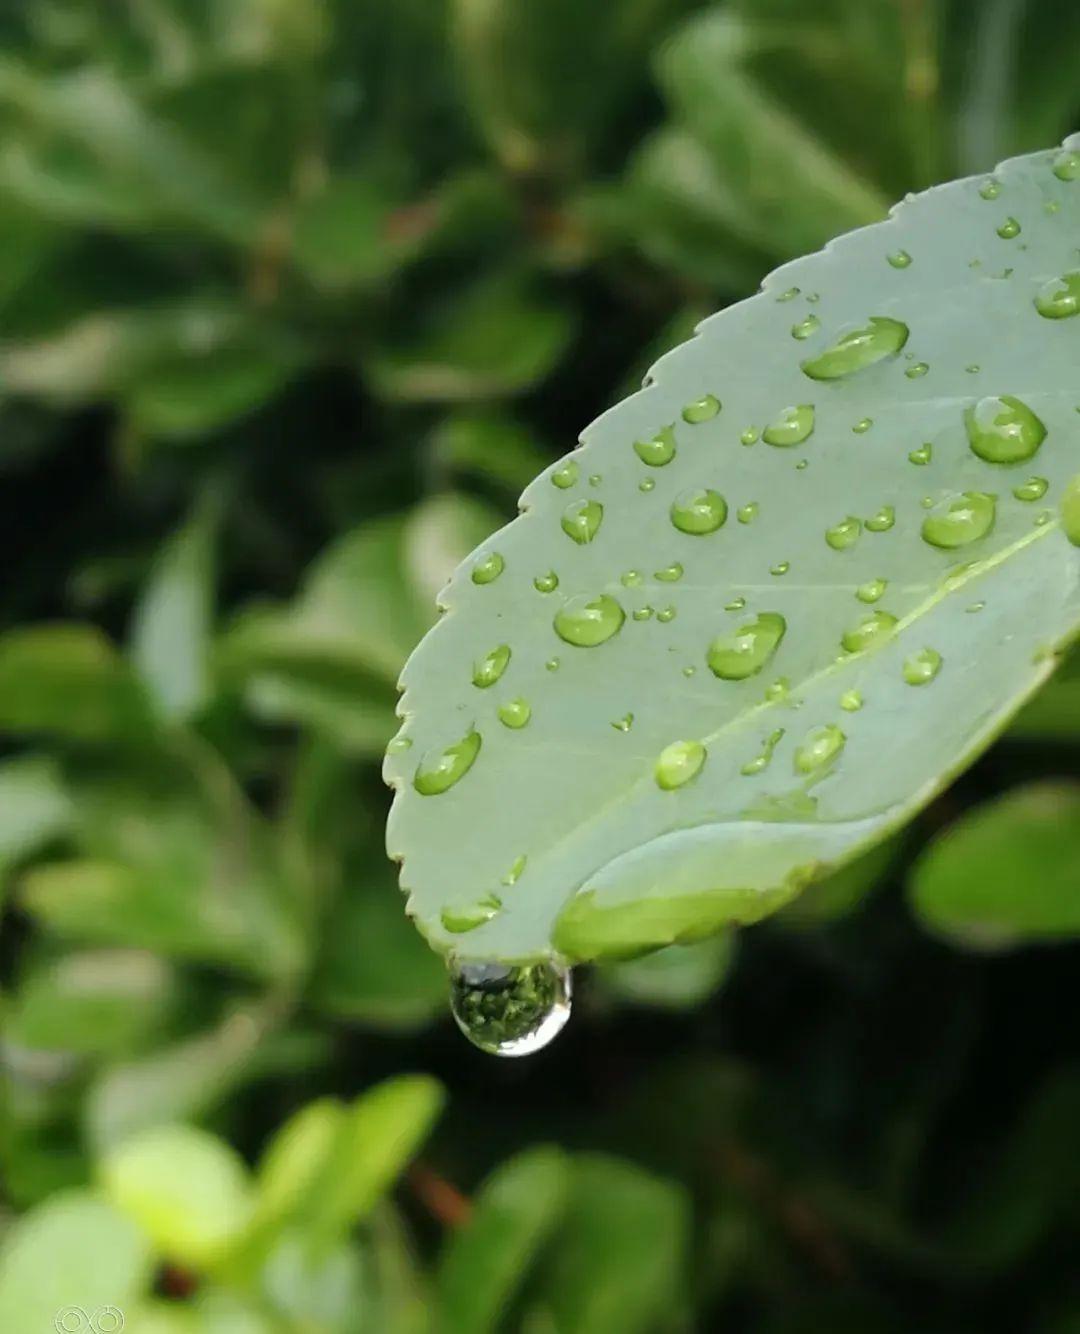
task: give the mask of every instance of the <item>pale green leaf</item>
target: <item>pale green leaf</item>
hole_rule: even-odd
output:
[[[526,489],[522,517],[490,539],[455,574],[442,599],[447,611],[403,671],[402,729],[384,768],[397,793],[387,836],[417,923],[438,950],[474,960],[625,955],[761,918],[904,823],[990,743],[1045,679],[1080,621],[1080,553],[1064,532],[1056,505],[1077,466],[1075,365],[1080,333],[1068,284],[1050,281],[1072,270],[1080,194],[1080,143],[1004,163],[992,181],[962,180],[907,200],[888,222],[859,231],[769,277],[761,294],[706,321],[696,338],[660,360],[643,389],[587,429],[583,447]]]

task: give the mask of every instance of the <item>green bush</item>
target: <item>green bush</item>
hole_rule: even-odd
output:
[[[47,1334],[68,1307],[71,1330],[166,1334],[667,1334],[700,1329],[1065,1333],[1080,1321],[1074,1138],[1080,1095],[1071,1031],[1080,685],[1067,664],[988,755],[895,842],[809,889],[763,927],[600,968],[579,979],[575,1019],[556,1046],[528,1062],[496,1063],[469,1049],[448,1020],[445,967],[408,923],[382,843],[388,796],[379,779],[402,662],[435,617],[435,596],[458,561],[513,513],[518,492],[710,310],[746,295],[774,265],[880,216],[899,195],[1056,141],[1075,127],[1080,16],[1046,0],[1022,6],[961,0],[636,0],[598,5],[547,0],[42,0],[0,14],[0,476],[7,558],[0,643],[0,1330]]]

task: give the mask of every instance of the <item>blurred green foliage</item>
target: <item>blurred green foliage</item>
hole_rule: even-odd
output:
[[[901,193],[1058,139],[1076,125],[1080,13],[1047,0],[619,0],[41,0],[0,8],[0,479],[8,576],[0,593],[0,1024],[0,1329],[47,1334],[62,1307],[122,1309],[132,1334],[667,1334],[724,1327],[761,1331],[1066,1331],[1080,1322],[1075,1129],[1080,1097],[1074,1018],[1076,671],[1034,700],[1009,736],[889,853],[859,863],[758,931],[601,970],[579,985],[578,1015],[557,1048],[525,1065],[498,1065],[468,1050],[445,1018],[445,971],[407,923],[380,842],[386,803],[376,763],[393,728],[394,681],[450,569],[512,510],[518,489],[709,310],[749,292],[770,265],[878,216]]]

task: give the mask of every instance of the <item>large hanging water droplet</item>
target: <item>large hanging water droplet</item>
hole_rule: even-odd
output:
[[[983,537],[991,531],[995,520],[996,500],[993,495],[977,492],[966,492],[948,502],[944,506],[924,519],[921,531],[924,541],[936,547],[950,550],[964,546]]]
[[[686,405],[682,411],[683,420],[689,424],[694,425],[706,422],[715,417],[721,411],[721,402],[717,397],[711,394],[706,394],[701,398]]]
[[[1080,313],[1080,271],[1070,271],[1043,284],[1034,297],[1034,304],[1038,313],[1046,318],[1058,320],[1071,317]]]
[[[707,651],[706,661],[713,674],[722,680],[744,680],[760,672],[773,658],[786,632],[786,619],[777,612],[763,612],[755,620],[740,627],[732,634],[721,636],[712,641]]]
[[[666,426],[649,439],[635,441],[633,446],[635,453],[647,466],[658,467],[666,465],[674,459],[676,452],[676,445],[673,426]]]
[[[815,410],[812,404],[786,407],[763,432],[762,437],[767,444],[779,447],[789,447],[802,443],[813,433],[815,422]]]
[[[1070,543],[1080,547],[1080,473],[1070,480],[1063,493],[1060,504],[1060,514],[1063,532]]]
[[[810,774],[818,772],[835,762],[846,743],[846,736],[836,724],[827,724],[808,733],[802,744],[796,749],[793,759],[795,771],[802,774]]]
[[[728,506],[723,496],[711,489],[692,488],[681,493],[672,504],[670,511],[671,523],[681,532],[691,535],[704,535],[712,533],[721,527],[727,519]]]
[[[877,610],[865,616],[857,623],[844,632],[841,637],[842,648],[851,653],[862,652],[882,642],[891,636],[898,622],[898,617],[882,610]]]
[[[601,526],[603,515],[603,506],[599,501],[581,499],[570,503],[564,511],[561,520],[561,526],[565,534],[578,544],[586,544],[592,541]]]
[[[553,485],[560,489],[568,489],[575,485],[579,476],[579,463],[574,459],[567,459],[552,472],[551,477]]]
[[[498,646],[486,655],[475,664],[472,677],[473,686],[484,689],[493,685],[501,678],[511,658],[511,650],[509,645],[504,644]]]
[[[662,789],[666,791],[680,788],[695,778],[704,765],[707,753],[704,745],[698,741],[676,741],[667,746],[661,753],[656,762],[654,773],[656,783]]]
[[[502,573],[505,567],[504,557],[497,552],[490,552],[478,559],[471,572],[472,583],[479,585],[486,585],[497,579]]]
[[[833,549],[839,551],[847,550],[855,544],[861,532],[862,526],[861,520],[853,516],[849,516],[826,531],[825,536],[826,543]]]
[[[1028,460],[1036,454],[1046,436],[1046,427],[1037,415],[1019,399],[1009,395],[998,397],[986,397],[964,410],[964,421],[971,451],[985,461],[998,464],[1011,464]]]
[[[526,1056],[542,1049],[558,1035],[570,1016],[572,993],[571,975],[567,968],[546,962],[515,967],[493,964],[458,964],[451,969],[450,1007],[459,1028],[474,1045],[491,1054],[507,1057]]]
[[[867,325],[844,334],[818,355],[801,363],[802,372],[813,380],[833,380],[866,368],[896,353],[904,347],[909,335],[909,327],[900,321],[886,317],[872,317]]]
[[[942,654],[931,648],[926,648],[906,658],[902,670],[903,678],[908,685],[917,686],[928,684],[938,675],[942,664]]]
[[[529,723],[532,715],[531,706],[525,698],[519,697],[504,702],[498,707],[497,714],[501,722],[509,728],[516,730],[523,728]]]
[[[423,755],[414,774],[413,785],[416,791],[422,795],[437,795],[445,792],[456,784],[471,768],[481,748],[481,736],[476,730],[471,729],[462,739],[444,748],[432,748]]]
[[[557,634],[566,643],[579,647],[592,647],[604,643],[619,631],[625,621],[625,614],[620,604],[608,594],[602,594],[597,597],[582,594],[571,599],[556,613],[553,624]]]

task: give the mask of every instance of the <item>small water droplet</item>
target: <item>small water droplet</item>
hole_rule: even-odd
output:
[[[633,446],[635,452],[642,462],[651,467],[665,466],[674,459],[676,452],[676,445],[673,426],[666,426],[650,439],[636,441]]]
[[[696,674],[696,667],[692,665],[683,666],[682,672],[684,676],[689,678]]]
[[[1012,493],[1015,498],[1022,501],[1029,502],[1040,499],[1045,495],[1048,488],[1048,481],[1045,477],[1033,476],[1016,486]]]
[[[1015,397],[1014,396],[986,397],[964,410],[964,423],[971,451],[984,461],[999,464],[1012,464],[1030,459],[1037,452],[1046,436],[1046,426],[1025,403]]]
[[[706,653],[706,662],[713,674],[723,680],[744,680],[760,672],[773,658],[786,632],[786,622],[784,616],[774,612],[763,612],[753,621],[741,626],[733,633],[720,636],[713,640]]]
[[[590,475],[588,479],[590,486],[597,487],[602,483],[602,475],[598,473]]]
[[[1034,304],[1039,314],[1046,318],[1058,320],[1072,317],[1080,313],[1080,271],[1070,271],[1041,285],[1034,298]]]
[[[633,712],[629,712],[621,718],[613,721],[611,725],[614,729],[623,733],[629,732],[633,724],[634,716]]]
[[[1080,546],[1080,473],[1069,481],[1062,495],[1060,506],[1062,529],[1069,542],[1076,546]]]
[[[784,292],[777,296],[776,301],[779,303],[789,302],[798,296],[800,291],[799,287],[791,287]]]
[[[965,372],[969,374],[976,374],[980,372],[981,366],[976,363],[972,363],[965,366]]]
[[[743,776],[753,776],[765,770],[771,761],[775,749],[785,734],[785,729],[779,728],[771,732],[765,739],[761,753],[742,766],[740,771]]]
[[[804,458],[797,462],[795,466],[797,471],[801,471],[805,470],[808,466],[808,460]]]
[[[560,666],[560,659],[556,657],[552,657],[546,661],[545,668],[550,672],[554,672],[558,670]]]
[[[877,610],[865,616],[857,623],[844,632],[841,637],[842,648],[851,654],[865,651],[883,642],[892,635],[898,623],[897,617],[885,611]]]
[[[801,363],[802,372],[813,380],[825,381],[840,378],[870,366],[900,351],[907,341],[909,330],[906,324],[888,317],[871,317],[867,325],[844,334],[820,354]]]
[[[1003,239],[1013,239],[1021,233],[1021,226],[1017,219],[1010,216],[1005,219],[996,229],[998,236]]]
[[[654,578],[659,581],[664,582],[676,582],[682,578],[684,571],[683,565],[679,562],[674,562],[669,565],[661,569],[654,572]]]
[[[504,886],[511,887],[515,885],[524,871],[527,864],[527,854],[521,854],[513,862],[501,881]]]
[[[890,505],[885,505],[871,517],[865,520],[865,527],[869,532],[878,533],[890,530],[895,525],[895,508]]]
[[[490,963],[455,965],[451,971],[451,1009],[459,1028],[472,1043],[486,1052],[504,1057],[519,1057],[535,1053],[550,1043],[563,1028],[571,1013],[572,985],[569,969],[552,963],[542,962],[516,967]]]
[[[926,375],[929,369],[929,364],[923,361],[915,363],[906,369],[904,373],[907,378],[912,379],[920,378]]]
[[[746,605],[746,600],[745,596],[738,596],[727,602],[723,608],[727,611],[734,611],[743,609]]]
[[[902,670],[903,678],[908,685],[917,686],[928,684],[938,675],[942,664],[942,655],[932,648],[926,648],[906,658]]]
[[[620,577],[621,584],[625,587],[634,587],[641,586],[644,581],[644,577],[640,571],[636,570],[630,570],[623,573]]]
[[[991,177],[983,181],[979,188],[978,192],[983,200],[994,200],[1000,195],[1002,187],[999,181]]]
[[[1060,181],[1071,182],[1080,179],[1080,154],[1066,149],[1061,151],[1055,156],[1052,166],[1053,173]]]
[[[682,415],[684,421],[692,425],[704,423],[714,418],[721,410],[721,402],[717,397],[711,394],[707,394],[702,397],[688,404],[683,408]]]
[[[423,754],[414,775],[413,786],[420,795],[437,795],[445,792],[456,784],[471,768],[481,748],[481,736],[475,729],[471,729],[462,739],[446,747],[434,747]]]
[[[861,521],[857,517],[849,516],[839,523],[828,529],[825,534],[826,543],[834,550],[841,551],[851,548],[857,541],[862,529]]]
[[[723,496],[711,489],[691,488],[681,493],[672,504],[670,511],[671,522],[677,530],[690,535],[707,535],[719,529],[726,522],[728,507]]]
[[[594,647],[606,642],[620,630],[625,620],[625,613],[619,603],[608,594],[602,594],[597,597],[581,594],[571,599],[557,612],[553,623],[556,633],[565,642],[576,647]]]
[[[549,593],[555,590],[558,586],[559,582],[558,575],[553,571],[549,571],[535,577],[533,582],[536,590],[542,593]]]
[[[786,677],[780,677],[766,688],[764,696],[767,703],[779,703],[789,698],[791,691],[791,681]]]
[[[637,622],[642,622],[652,618],[654,610],[651,606],[647,605],[632,611],[632,619]]]
[[[802,319],[791,326],[791,336],[795,339],[801,341],[806,339],[819,329],[820,321],[816,314],[810,312]]]
[[[677,613],[677,609],[673,606],[669,605],[661,609],[657,613],[657,620],[662,623],[670,623],[675,617]]]
[[[552,472],[551,477],[553,485],[560,489],[568,489],[577,483],[579,475],[579,465],[577,460],[571,458],[564,461]]]
[[[929,544],[942,549],[955,549],[980,539],[990,532],[995,522],[996,501],[994,496],[978,492],[966,492],[941,504],[937,511],[928,515],[922,523],[922,537]]]
[[[873,425],[873,419],[866,417],[853,424],[852,429],[853,433],[862,434],[870,430]]]
[[[639,491],[646,493],[651,491],[656,487],[655,479],[647,477],[639,482]]]
[[[473,670],[472,681],[474,686],[484,689],[493,685],[501,678],[511,658],[511,650],[509,645],[503,644],[495,648],[476,663]]]
[[[740,507],[737,511],[737,516],[738,522],[745,525],[751,523],[757,516],[759,512],[759,506],[757,502],[750,502]]]
[[[587,544],[593,540],[600,528],[603,517],[603,505],[598,501],[581,499],[570,503],[564,511],[561,520],[561,526],[564,533],[579,545]]]
[[[501,900],[493,893],[471,903],[445,906],[441,911],[440,917],[443,927],[449,932],[455,934],[464,934],[476,929],[493,919],[502,908]]]
[[[1035,519],[1035,527],[1043,527],[1049,524],[1053,521],[1053,511],[1048,509],[1040,512]]]
[[[911,463],[920,466],[928,465],[932,459],[932,446],[930,442],[926,442],[918,448],[909,452],[908,458]]]
[[[490,552],[480,558],[472,568],[471,577],[473,584],[484,585],[491,583],[501,575],[505,567],[504,558],[497,552]]]
[[[745,446],[750,446],[756,443],[760,437],[760,431],[755,426],[749,426],[740,433],[740,443]]]
[[[859,690],[853,688],[844,692],[841,696],[839,702],[841,709],[848,712],[858,712],[863,706],[863,696]]]
[[[965,612],[969,614],[975,614],[982,611],[986,605],[985,601],[978,601],[965,607]]]
[[[500,720],[507,727],[516,730],[523,728],[529,723],[532,715],[532,710],[527,700],[521,697],[517,697],[501,704],[498,708],[497,713]]]
[[[887,581],[883,578],[875,578],[864,583],[855,590],[855,597],[863,603],[871,604],[879,600],[887,589]]]
[[[815,773],[834,763],[845,746],[846,738],[841,729],[834,724],[827,724],[808,733],[802,744],[796,750],[794,756],[794,768],[797,773],[808,774]]]
[[[762,437],[767,444],[778,447],[789,447],[802,443],[813,433],[815,422],[815,410],[812,404],[786,407],[763,431]]]
[[[888,264],[894,268],[900,270],[908,268],[912,262],[912,256],[905,250],[900,249],[890,253],[887,257]]]
[[[411,737],[399,734],[390,741],[387,746],[387,754],[395,754],[404,752],[412,748],[413,742]]]
[[[680,788],[696,777],[704,765],[707,753],[704,745],[698,741],[677,741],[668,745],[661,753],[656,762],[654,774],[657,785],[664,790],[674,790]]]
[[[787,574],[790,570],[790,561],[782,561],[770,567],[769,574],[775,577],[781,577]]]

